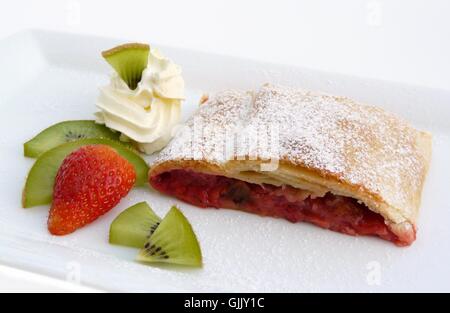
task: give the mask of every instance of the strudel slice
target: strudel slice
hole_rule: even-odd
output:
[[[227,208],[241,210],[261,215],[283,218],[293,222],[305,221],[327,229],[351,235],[368,235],[377,236],[401,246],[409,245],[416,239],[416,222],[420,205],[421,195],[431,156],[431,135],[415,129],[403,120],[379,108],[358,103],[347,98],[316,93],[282,86],[264,85],[258,90],[251,92],[229,90],[219,93],[204,103],[153,163],[149,174],[150,184],[156,189],[199,207]]]

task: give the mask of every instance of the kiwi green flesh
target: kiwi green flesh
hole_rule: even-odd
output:
[[[94,138],[104,138],[119,141],[120,133],[114,132],[105,126],[96,123],[92,120],[75,120],[73,121],[67,121],[56,124],[44,130],[32,139],[24,144],[24,156],[35,158],[48,151],[64,143],[83,139]]]
[[[202,267],[202,256],[200,246],[192,227],[186,218],[178,208],[174,206],[167,214],[153,234],[145,244],[144,248],[140,251],[137,257],[137,261],[147,263],[167,263],[197,267]]]
[[[147,66],[150,47],[144,44],[126,44],[104,52],[102,54],[106,61],[113,67],[120,77],[128,86],[131,90],[135,90],[142,78],[142,74]]]
[[[28,208],[51,203],[53,196],[53,191],[55,178],[60,167],[65,158],[71,153],[82,146],[100,144],[107,145],[113,148],[123,157],[133,164],[135,168],[137,177],[135,185],[140,186],[147,183],[148,167],[147,163],[133,150],[119,142],[107,139],[92,138],[94,139],[84,139],[63,144],[44,153],[38,158],[28,174],[22,197],[22,203],[24,208]]]
[[[146,202],[141,202],[127,209],[120,214],[118,216],[111,225],[110,230],[109,243],[114,244],[142,249],[147,241],[157,228],[161,222],[161,218],[157,216]]]

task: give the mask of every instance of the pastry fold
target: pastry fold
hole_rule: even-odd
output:
[[[305,221],[333,230],[352,235],[375,235],[399,245],[410,245],[415,239],[416,225],[421,199],[421,195],[431,156],[431,134],[415,129],[405,121],[379,108],[359,103],[347,98],[312,92],[289,87],[265,85],[255,92],[230,90],[219,93],[203,104],[152,164],[149,175],[151,185],[161,191],[201,207],[225,207],[247,211],[259,214],[285,218],[294,222]]]

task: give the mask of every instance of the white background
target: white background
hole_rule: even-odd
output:
[[[260,0],[256,1],[234,0],[221,1],[205,0],[174,1],[132,0],[38,0],[4,1],[0,8],[0,39],[23,29],[38,28],[122,38],[128,41],[142,41],[245,57],[367,77],[446,89],[450,88],[450,1],[444,0],[328,0],[295,1],[291,0]],[[0,266],[0,290],[49,291],[86,291],[82,287]]]

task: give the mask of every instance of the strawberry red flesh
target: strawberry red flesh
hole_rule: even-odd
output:
[[[53,200],[48,221],[48,230],[55,235],[66,235],[92,222],[115,207],[130,191],[136,181],[136,173],[133,165],[121,156],[111,147],[103,145],[92,145],[82,147],[66,157],[59,170],[55,180]]]

